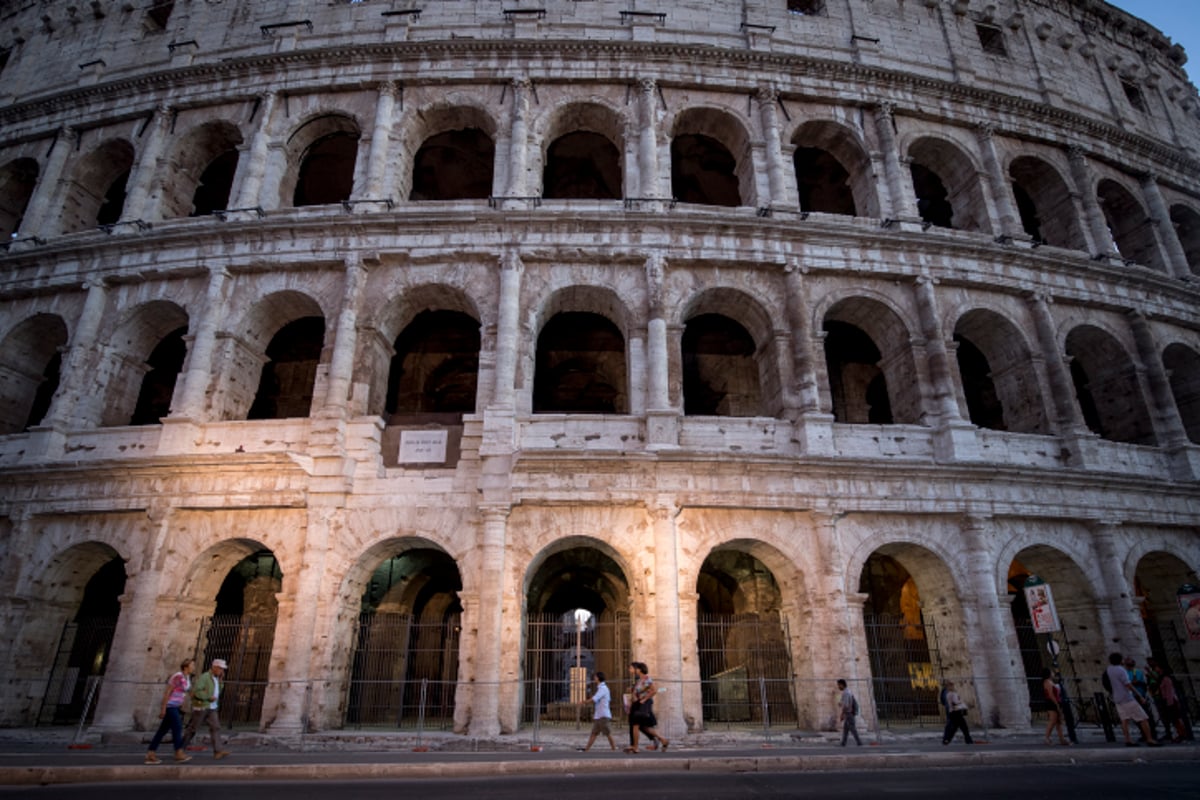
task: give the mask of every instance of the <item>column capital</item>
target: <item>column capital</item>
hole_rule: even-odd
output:
[[[379,94],[389,96],[395,99],[398,95],[401,84],[394,80],[381,81],[378,87]]]
[[[1076,144],[1072,144],[1067,147],[1068,158],[1073,161],[1078,162],[1086,162],[1087,158],[1087,151],[1080,145]]]
[[[780,91],[774,85],[768,84],[760,85],[756,90],[756,96],[760,103],[766,105],[775,103],[780,97]]]
[[[887,100],[883,100],[876,104],[875,109],[878,115],[894,120],[896,109],[896,105],[893,101]]]
[[[977,124],[974,126],[977,136],[982,140],[991,140],[996,132],[996,128],[994,124],[990,122],[982,122]]]
[[[523,271],[524,266],[519,251],[515,248],[508,248],[499,256],[499,265],[502,270],[508,272],[515,272],[519,274]]]
[[[653,94],[657,88],[657,83],[654,78],[642,77],[637,80],[639,91],[645,94]]]

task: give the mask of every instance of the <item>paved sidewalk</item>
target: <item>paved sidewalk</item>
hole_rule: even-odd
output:
[[[1098,730],[1082,729],[1077,747],[1045,746],[1037,733],[992,732],[968,746],[959,740],[946,747],[940,744],[940,731],[864,736],[864,745],[842,748],[833,732],[780,732],[764,743],[762,733],[717,732],[674,737],[667,753],[644,751],[635,755],[596,746],[586,754],[575,749],[586,741],[586,732],[563,731],[541,732],[535,741],[528,733],[485,740],[440,733],[424,735],[343,731],[288,738],[240,732],[230,734],[225,745],[233,755],[215,762],[211,750],[192,749],[190,763],[174,765],[169,743],[160,748],[161,765],[142,764],[149,734],[112,734],[73,742],[72,731],[36,730],[0,730],[0,785],[157,781],[181,779],[201,781],[383,779],[579,773],[640,769],[659,771],[829,771],[1043,764],[1075,765],[1200,760],[1200,746],[1196,742],[1152,748],[1106,743]]]

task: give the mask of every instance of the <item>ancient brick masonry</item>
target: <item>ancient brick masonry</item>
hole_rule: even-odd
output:
[[[228,659],[227,721],[276,733],[428,723],[483,737],[573,718],[583,673],[602,668],[620,686],[629,660],[646,661],[663,688],[658,717],[673,732],[725,725],[832,726],[835,678],[851,680],[869,725],[905,725],[937,714],[936,683],[953,676],[979,724],[1029,725],[1051,635],[1073,698],[1089,699],[1108,651],[1157,657],[1200,690],[1200,643],[1187,641],[1176,595],[1200,564],[1200,101],[1168,36],[1098,0],[678,0],[672,3],[164,0],[140,3],[15,0],[0,10],[0,543],[1,725],[60,723],[123,731],[154,726],[161,681],[184,656]],[[1062,631],[1036,634],[1022,589],[1031,575],[1051,587]]]

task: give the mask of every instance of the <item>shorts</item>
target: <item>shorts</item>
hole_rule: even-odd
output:
[[[594,719],[591,731],[591,736],[606,735],[610,735],[610,718],[606,717]]]
[[[1141,705],[1134,699],[1129,701],[1117,704],[1118,717],[1122,721],[1131,721],[1136,722],[1147,721],[1148,717]]]

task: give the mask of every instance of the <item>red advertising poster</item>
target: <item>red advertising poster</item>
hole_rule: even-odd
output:
[[[1051,633],[1060,630],[1059,624],[1050,586],[1044,583],[1038,583],[1034,585],[1026,585],[1024,589],[1035,633]]]

